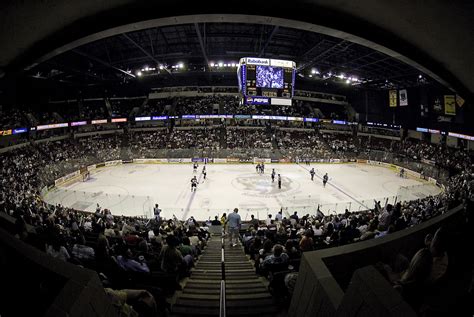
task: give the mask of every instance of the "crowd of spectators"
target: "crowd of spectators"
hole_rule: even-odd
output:
[[[6,109],[2,106],[0,104],[0,130],[12,129],[13,128],[24,127],[28,126],[28,121],[23,112],[17,109]]]
[[[352,135],[344,134],[331,134],[327,133],[322,135],[325,141],[331,149],[333,153],[340,157],[345,157],[347,153],[357,153],[358,147]]]
[[[340,110],[326,109],[321,103],[305,100],[292,99],[292,104],[288,106],[267,106],[245,105],[241,103],[241,97],[234,94],[229,95],[214,93],[216,94],[187,97],[173,97],[147,100],[145,96],[133,98],[98,98],[79,100],[65,100],[35,105],[23,111],[19,110],[0,110],[1,116],[0,126],[10,128],[67,122],[121,117],[132,118],[136,116],[201,114],[273,115],[288,116],[306,116],[322,118],[337,118],[341,115],[334,115]]]
[[[169,115],[169,109],[174,101],[170,98],[164,98],[162,99],[155,99],[149,100],[140,107],[139,112],[135,115],[140,116],[152,116]]]
[[[114,301],[120,292],[127,292],[131,289],[138,290],[150,300],[140,304],[133,301],[123,301],[118,310],[127,309],[133,310],[141,316],[166,316],[165,310],[170,307],[165,298],[181,288],[180,281],[189,275],[195,261],[206,244],[209,237],[207,229],[192,219],[184,222],[173,219],[166,221],[157,221],[131,217],[113,216],[111,212],[98,206],[95,213],[87,213],[64,207],[60,205],[51,206],[31,197],[23,199],[12,211],[5,204],[1,204],[1,212],[5,212],[16,218],[15,236],[25,242],[29,243],[57,259],[97,271],[106,289],[106,293]],[[34,229],[27,230],[25,225],[30,225]],[[129,303],[132,307],[124,306],[125,302]]]
[[[272,138],[266,130],[262,129],[233,129],[230,128],[226,129],[227,137],[227,148],[231,149],[242,148],[261,148],[268,149],[272,148]]]
[[[332,155],[331,149],[324,143],[320,135],[315,132],[310,130],[302,131],[280,130],[276,135],[279,149],[288,159],[293,160],[299,159],[300,161],[305,160],[323,159],[330,158]]]
[[[98,206],[96,213],[90,214],[58,205],[54,206],[48,205],[41,200],[39,191],[41,187],[66,174],[88,164],[120,158],[121,138],[116,135],[75,139],[71,138],[58,141],[38,143],[2,154],[0,165],[0,211],[16,218],[16,237],[35,245],[53,257],[96,270],[104,275],[104,284],[116,289],[126,289],[142,285],[147,285],[142,291],[153,300],[142,309],[157,309],[164,305],[162,292],[144,282],[165,276],[173,276],[173,286],[179,287],[175,282],[188,274],[193,264],[206,242],[208,235],[207,230],[193,219],[183,223],[173,219],[158,223],[154,220],[114,216],[109,210],[103,210]],[[297,211],[287,217],[280,212],[265,219],[264,223],[252,217],[250,229],[242,238],[246,250],[254,261],[257,272],[272,279],[271,287],[278,289],[282,285],[291,292],[297,273],[292,271],[282,279],[276,279],[271,273],[275,267],[290,264],[296,270],[303,252],[381,237],[413,226],[445,212],[461,203],[473,209],[474,193],[474,177],[471,160],[466,153],[435,146],[418,145],[411,141],[400,142],[399,151],[405,155],[421,155],[425,157],[448,158],[451,165],[457,167],[457,173],[452,176],[446,186],[446,191],[439,195],[393,205],[375,202],[374,208],[364,211],[325,215],[318,211],[313,215],[299,216]],[[325,150],[332,155],[337,155],[337,150],[331,145],[340,145],[341,140],[323,140],[315,131],[280,131],[274,134],[267,129],[229,129],[227,131],[227,146],[231,148],[271,148],[273,138],[282,149],[313,148],[317,151]],[[130,147],[143,154],[141,149],[151,147],[187,148],[194,147],[219,147],[217,129],[194,129],[190,130],[175,130],[169,134],[165,130],[151,133],[139,132],[130,135]],[[26,230],[26,224],[36,227],[37,236],[32,239]],[[110,288],[110,296],[120,296]],[[391,141],[390,149],[397,149]]]
[[[212,129],[207,128],[203,129],[199,129],[185,130],[174,129],[170,136],[168,147],[175,149],[183,149],[193,148],[211,150],[217,150],[220,148],[219,135],[219,131],[216,129]]]

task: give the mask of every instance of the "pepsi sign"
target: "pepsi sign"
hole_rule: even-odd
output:
[[[270,99],[269,98],[259,97],[246,97],[246,103],[251,104],[268,104],[270,103]]]

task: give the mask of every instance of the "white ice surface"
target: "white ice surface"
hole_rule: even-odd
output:
[[[94,211],[97,202],[101,207],[110,209],[114,215],[144,216],[151,217],[153,205],[157,202],[162,210],[162,217],[170,218],[174,215],[180,219],[186,219],[192,216],[199,220],[211,218],[238,207],[243,219],[249,219],[252,213],[260,219],[265,219],[269,213],[274,215],[282,206],[286,216],[296,211],[301,215],[308,213],[315,214],[318,203],[325,214],[336,211],[340,214],[346,207],[352,211],[373,208],[373,199],[381,200],[383,205],[387,196],[392,204],[396,195],[404,194],[398,200],[409,200],[436,194],[440,191],[437,187],[418,180],[401,178],[392,170],[384,167],[355,164],[313,164],[316,174],[314,181],[310,180],[309,167],[305,165],[287,164],[267,164],[263,175],[256,174],[255,165],[249,164],[210,164],[206,165],[207,179],[204,181],[201,173],[203,165],[199,166],[198,173],[193,173],[192,164],[129,164],[102,168],[93,173],[90,180],[77,182],[57,189],[46,195],[45,200],[51,203],[58,203],[81,210]],[[270,175],[273,167],[282,177],[282,189],[278,189],[277,182],[272,183]],[[190,191],[190,181],[194,174],[199,180],[199,184],[196,193]],[[321,178],[324,173],[328,173],[329,179],[328,185],[324,189]],[[399,191],[400,186],[415,186],[408,191]]]

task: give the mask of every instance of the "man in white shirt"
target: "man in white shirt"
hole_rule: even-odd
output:
[[[271,224],[272,218],[271,220],[272,216],[270,213],[267,218],[265,223],[266,223],[267,227],[268,226]]]
[[[281,210],[276,214],[275,219],[276,221],[281,222],[283,218],[282,214],[282,210]]]

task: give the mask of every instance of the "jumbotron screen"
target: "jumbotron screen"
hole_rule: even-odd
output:
[[[295,76],[295,63],[291,61],[248,57],[240,59],[238,70],[239,90],[241,92],[243,103],[248,104],[258,104],[287,105],[291,105],[291,100],[293,96]]]

